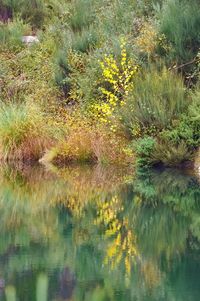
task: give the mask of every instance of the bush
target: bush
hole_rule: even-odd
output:
[[[45,36],[40,42],[29,47],[25,47],[20,53],[14,54],[9,51],[0,52],[1,69],[4,71],[0,73],[0,98],[5,102],[16,102],[29,101],[44,106],[49,110],[53,103],[58,104],[59,91],[54,82],[53,74],[54,66],[52,58],[55,50],[55,44],[50,37]]]
[[[149,167],[157,165],[162,165],[170,167],[173,166],[179,166],[183,163],[192,159],[192,155],[184,141],[182,141],[178,144],[175,144],[166,139],[164,140],[159,140],[155,138],[149,137],[151,136],[146,136],[146,137],[138,139],[133,145],[137,158],[136,163],[139,168]]]
[[[37,107],[33,105],[25,104],[5,104],[1,103],[0,112],[0,155],[1,159],[6,160],[35,160],[39,159],[42,155],[46,147],[50,145],[50,139],[49,139],[47,126],[43,115]]]
[[[146,70],[140,74],[135,82],[135,86],[133,91],[127,101],[126,105],[121,112],[123,121],[128,130],[132,132],[136,124],[139,124],[142,129],[154,126],[156,127],[158,131],[171,125],[174,120],[178,119],[181,113],[183,113],[187,106],[187,101],[185,95],[185,88],[182,79],[177,75],[172,73],[165,68],[160,71],[151,66],[150,70]]]
[[[147,167],[153,165],[152,154],[154,152],[156,141],[155,139],[149,136],[146,136],[146,137],[138,139],[134,144],[133,146],[137,157],[136,162],[137,166],[140,167]]]
[[[170,142],[175,144],[179,144],[184,142],[188,148],[192,151],[196,148],[200,146],[200,92],[197,90],[196,92],[192,94],[191,99],[191,103],[188,108],[188,111],[183,115],[182,115],[180,119],[171,129],[163,131],[161,134],[161,137],[168,140]]]
[[[190,160],[192,156],[185,142],[183,141],[182,141],[178,144],[173,144],[166,140],[167,141],[160,141],[156,143],[155,148],[152,154],[151,155],[151,160],[154,164],[158,164],[160,163],[164,165],[165,166],[171,167],[175,166],[179,166],[183,163]]]

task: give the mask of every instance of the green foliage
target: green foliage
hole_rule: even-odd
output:
[[[183,163],[190,160],[192,157],[185,142],[183,141],[176,145],[172,143],[169,142],[171,141],[159,141],[159,143],[157,142],[154,150],[151,155],[151,161],[157,163],[161,163],[165,166],[170,166],[172,167],[179,166]]]
[[[147,167],[158,165],[162,165],[170,167],[175,166],[179,166],[185,162],[192,160],[192,154],[189,150],[187,145],[185,141],[183,140],[178,143],[173,142],[168,139],[162,139],[158,140],[149,136],[146,136],[137,140],[133,145],[137,157],[136,159],[136,163],[139,168],[142,167],[142,168]]]
[[[170,144],[170,142],[176,144],[185,143],[188,148],[192,150],[193,149],[199,146],[200,146],[200,95],[199,91],[197,91],[191,95],[191,103],[188,108],[188,113],[183,115],[178,122],[178,124],[175,124],[171,129],[163,131],[161,134],[161,137],[168,140]]]
[[[45,6],[42,0],[4,0],[4,4],[13,11],[13,15],[18,15],[24,20],[37,28],[41,27],[44,21],[45,13]]]
[[[162,4],[163,0],[136,0],[136,7],[138,11],[141,15],[148,15],[146,16],[153,14],[156,7],[160,7]]]
[[[183,116],[182,116],[177,126],[169,130],[167,130],[163,131],[160,135],[162,138],[166,139],[170,142],[177,144],[181,143],[184,141],[187,146],[191,149],[192,149],[199,146],[200,144],[200,122],[193,119],[189,116],[185,115]]]
[[[151,156],[155,149],[156,140],[154,138],[146,136],[146,137],[138,139],[135,143],[134,147],[133,145],[137,158],[136,162],[138,166],[139,167],[147,167],[152,165],[152,161]]]
[[[26,34],[30,29],[28,25],[23,22],[23,21],[19,19],[15,19],[11,22],[10,22],[7,24],[0,23],[0,36],[1,50],[6,50],[8,49],[13,51],[18,52],[23,48],[22,40],[22,36]]]
[[[198,123],[199,125],[200,123],[200,90],[198,86],[196,90],[192,95],[192,101],[188,109],[189,115],[193,121]]]
[[[70,22],[69,22],[71,27],[73,31],[81,31],[86,27],[88,27],[91,23],[93,19],[92,12],[92,1],[90,0],[76,0],[75,3],[75,4],[71,13]]]
[[[71,87],[70,80],[70,76],[71,70],[66,58],[67,54],[67,53],[62,51],[62,52],[57,53],[56,57],[55,61],[56,60],[55,80],[57,85],[62,89],[66,97],[68,95]]]
[[[185,90],[183,82],[181,78],[177,75],[172,73],[165,68],[160,71],[154,67],[150,67],[152,68],[146,70],[139,75],[135,83],[135,87],[128,100],[126,105],[122,111],[122,117],[127,128],[132,132],[136,123],[140,125],[144,128],[149,127],[153,125],[160,130],[167,127],[171,125],[174,120],[178,119],[181,113],[186,109],[187,105],[187,101],[185,95]]]
[[[164,34],[171,45],[172,49],[169,54],[172,60],[181,61],[187,61],[195,57],[197,53],[200,46],[200,20],[199,16],[200,12],[199,1],[197,0],[193,0],[189,1],[185,0],[167,0],[164,4],[159,16],[160,20],[160,32]]]
[[[98,38],[96,32],[91,28],[92,29],[87,29],[80,32],[76,33],[72,35],[72,44],[71,46],[73,50],[84,53],[94,49],[94,48],[98,41]]]

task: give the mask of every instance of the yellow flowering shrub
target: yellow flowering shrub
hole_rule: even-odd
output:
[[[126,102],[126,98],[133,87],[133,80],[138,70],[138,67],[133,60],[127,57],[126,43],[124,39],[121,40],[120,49],[121,47],[120,61],[118,62],[116,58],[112,55],[105,55],[104,60],[100,62],[100,66],[102,71],[102,85],[100,88],[102,95],[103,101],[96,103],[93,107],[95,112],[99,118],[100,121],[104,122],[108,122],[108,119],[112,116],[114,111],[115,111],[116,107],[123,106]]]

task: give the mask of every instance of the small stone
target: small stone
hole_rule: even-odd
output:
[[[38,40],[37,36],[23,36],[22,38],[22,42],[26,44],[38,43],[39,42],[39,38]]]

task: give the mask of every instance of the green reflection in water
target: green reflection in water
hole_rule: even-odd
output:
[[[38,275],[37,278],[36,296],[36,300],[39,301],[47,301],[48,297],[48,276],[44,273],[42,273]]]
[[[176,170],[149,171],[144,174],[134,174],[128,171],[111,168],[107,170],[97,167],[75,167],[59,169],[52,166],[50,172],[41,167],[34,167],[30,168],[26,166],[12,168],[7,165],[1,168],[0,179],[0,221],[1,225],[0,240],[0,300],[41,301],[54,300],[93,301],[127,301],[131,300],[142,301],[161,300],[178,301],[199,300],[200,288],[200,185],[195,177]]]
[[[5,290],[6,300],[9,301],[16,301],[16,291],[15,287],[14,287],[10,285],[11,286],[7,286]]]

